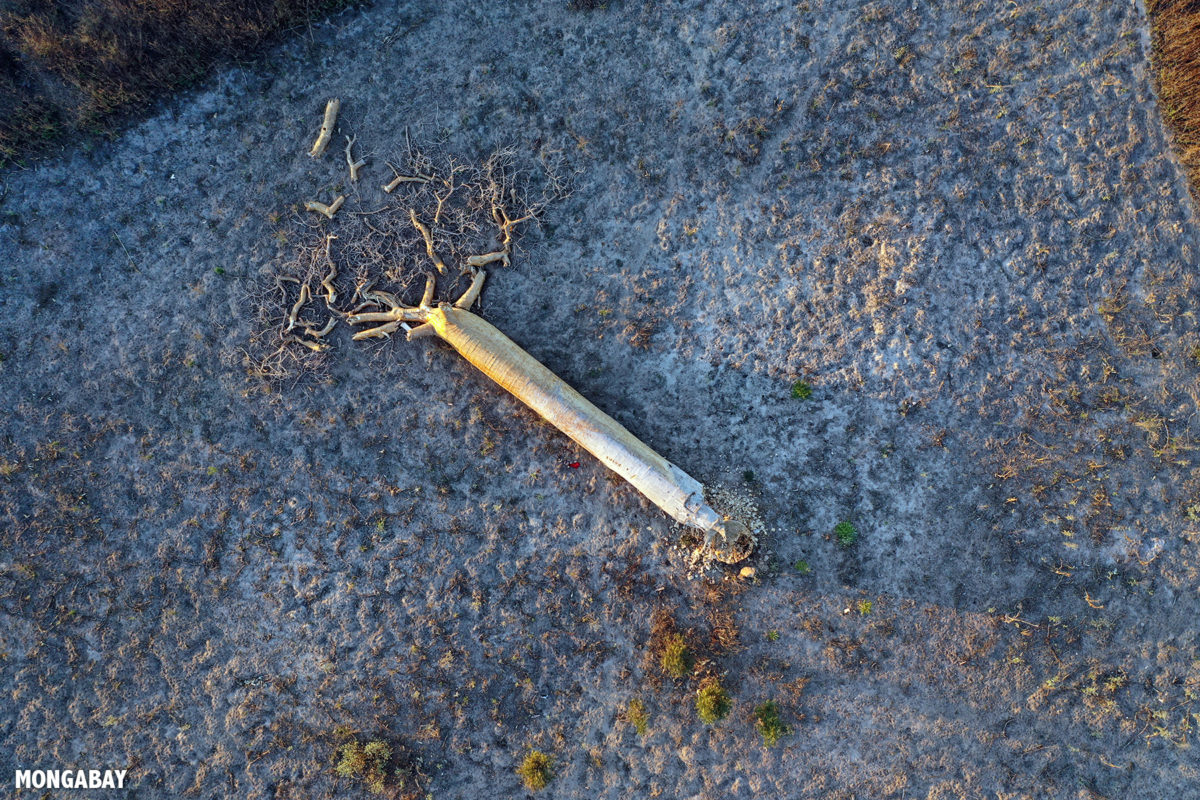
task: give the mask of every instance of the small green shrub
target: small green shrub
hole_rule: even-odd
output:
[[[847,521],[842,521],[837,524],[834,529],[834,533],[838,543],[844,547],[848,547],[852,545],[856,542],[858,535],[857,531],[854,525]]]
[[[661,666],[664,672],[675,678],[684,678],[692,673],[695,661],[681,634],[675,633],[670,635],[665,644],[661,659]]]
[[[337,774],[344,777],[362,780],[372,794],[383,794],[386,790],[387,767],[393,752],[387,742],[380,740],[372,740],[364,744],[357,741],[352,741],[342,746],[339,750],[340,759],[334,768]]]
[[[802,575],[807,574],[811,572],[811,568],[806,560],[798,560],[793,567]]]
[[[772,747],[784,736],[791,732],[789,726],[785,725],[780,717],[777,704],[772,701],[768,701],[756,707],[754,712],[759,732],[762,736],[765,747]]]
[[[873,608],[873,604],[871,600],[859,600],[857,604],[857,608],[860,615],[866,615],[870,614]]]
[[[526,787],[531,790],[541,790],[547,786],[553,777],[552,767],[553,763],[551,756],[537,750],[531,750],[527,755],[516,772],[522,779]]]
[[[711,725],[724,719],[729,713],[732,707],[732,700],[726,690],[715,679],[706,683],[698,693],[696,701],[696,709],[701,720],[706,724]]]
[[[806,400],[811,398],[813,391],[811,385],[805,381],[799,380],[792,384],[791,391],[792,398],[802,400]]]
[[[626,717],[629,723],[633,725],[638,735],[641,736],[645,735],[648,729],[649,714],[643,701],[639,699],[635,698],[630,700],[626,713]]]
[[[780,638],[780,633],[776,630],[771,630],[766,633],[766,639],[771,642],[777,642]]]

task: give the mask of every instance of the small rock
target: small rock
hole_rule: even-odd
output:
[[[739,573],[740,577],[748,579],[753,578],[756,574],[756,569],[752,567],[747,566],[742,568]]]

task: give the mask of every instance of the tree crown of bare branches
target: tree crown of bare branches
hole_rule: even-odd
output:
[[[411,147],[396,163],[387,162],[394,176],[384,185],[356,186],[346,207],[334,217],[297,215],[298,242],[287,261],[268,271],[258,291],[254,355],[250,356],[250,372],[269,380],[278,380],[319,367],[332,345],[332,334],[349,315],[370,307],[381,308],[415,300],[427,276],[432,274],[434,297],[423,297],[429,303],[458,294],[477,268],[508,267],[518,251],[518,235],[529,226],[538,224],[547,206],[569,194],[561,170],[547,159],[522,159],[514,148],[499,149],[481,161],[469,161],[443,153],[434,153]],[[348,151],[346,163],[355,166]]]

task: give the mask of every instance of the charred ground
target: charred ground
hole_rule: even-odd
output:
[[[253,68],[223,73],[108,146],[3,176],[3,283],[0,574],[0,672],[9,691],[0,747],[12,764],[127,764],[138,796],[324,797],[368,788],[336,769],[355,743],[387,742],[393,791],[461,797],[522,792],[518,768],[534,749],[551,756],[553,796],[1008,797],[1195,796],[1194,738],[1200,663],[1196,637],[1200,480],[1194,463],[1200,344],[1195,328],[1197,222],[1180,168],[1165,144],[1147,60],[1148,22],[1135,6],[1062,1],[1030,7],[984,3],[616,4],[588,10],[407,3],[342,14]],[[321,373],[281,385],[253,373],[254,293],[295,254],[303,203],[347,188],[344,160],[306,156],[327,98],[343,98],[342,130],[370,160],[358,192],[366,209],[408,136],[473,160],[506,145],[561,158],[575,177],[571,196],[551,207],[483,297],[482,314],[654,447],[699,477],[754,494],[770,529],[753,580],[689,581],[676,532],[656,510],[437,345],[353,344],[344,333]],[[696,689],[715,678],[734,699],[729,717],[710,727],[696,717]],[[697,662],[684,678],[662,673],[660,635],[681,633]],[[754,711],[771,700],[791,734],[767,749]]]

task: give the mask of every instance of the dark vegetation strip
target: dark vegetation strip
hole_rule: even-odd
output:
[[[222,60],[246,56],[272,37],[353,2],[347,0],[37,0],[0,0],[0,164],[36,152],[61,136],[75,132],[103,133],[114,131],[128,112],[139,110],[165,92],[194,84]]]
[[[1193,193],[1200,201],[1200,0],[1146,0],[1151,22],[1152,56],[1157,77],[1161,112],[1172,135],[1173,144],[1189,176]]]
[[[0,0],[0,164],[39,150],[62,135],[80,131],[96,133],[113,132],[127,113],[143,107],[166,91],[189,86],[205,76],[218,61],[248,55],[270,38],[356,0]],[[1146,0],[1152,28],[1153,56],[1162,112],[1194,190],[1200,198],[1200,0]],[[595,3],[573,0],[572,7],[589,7]]]

